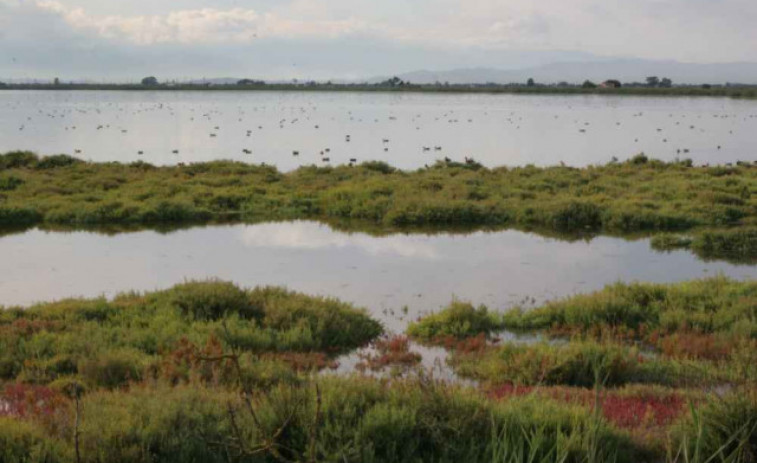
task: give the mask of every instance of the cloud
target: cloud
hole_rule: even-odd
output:
[[[753,0],[557,0],[381,0],[156,0],[131,0],[124,2],[93,0],[0,0],[0,75],[3,79],[45,77],[136,79],[145,73],[167,78],[218,76],[331,79],[382,76],[423,69],[436,70],[470,67],[520,68],[564,61],[588,61],[605,58],[640,58],[694,62],[754,61],[757,56],[757,3]]]
[[[323,38],[337,37],[367,29],[366,24],[353,19],[306,21],[285,18],[273,13],[259,13],[252,9],[235,8],[227,10],[220,10],[212,8],[173,11],[163,15],[133,16],[110,15],[101,17],[89,14],[82,8],[69,8],[57,1],[37,1],[36,6],[43,11],[60,16],[71,28],[84,32],[92,32],[102,38],[110,40],[123,40],[140,45],[149,45],[170,43],[187,44],[213,44],[250,42],[259,37],[294,38],[316,37]]]

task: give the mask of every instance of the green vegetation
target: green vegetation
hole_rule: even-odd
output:
[[[70,300],[38,305],[27,309],[8,309],[0,312],[0,380],[14,380],[46,385],[71,376],[79,376],[86,386],[112,388],[150,378],[168,378],[173,382],[186,381],[199,358],[221,354],[223,340],[242,352],[245,371],[254,381],[263,382],[275,379],[286,363],[310,361],[305,354],[331,355],[349,351],[366,344],[382,333],[382,327],[362,311],[332,299],[310,297],[277,288],[240,289],[229,283],[210,281],[185,283],[164,291],[142,294],[123,294],[114,299]],[[230,381],[228,369],[207,367],[201,375],[208,380]]]
[[[458,301],[454,301],[441,312],[427,316],[416,322],[410,323],[407,329],[408,335],[418,340],[426,342],[439,343],[450,337],[460,339],[477,336],[482,333],[488,335],[499,328],[501,323],[495,315],[489,313],[485,306],[475,307],[469,303]]]
[[[602,461],[635,462],[645,451],[633,445],[625,434],[596,419],[584,408],[526,397],[500,402],[489,401],[474,392],[440,384],[411,381],[389,384],[360,378],[320,380],[318,386],[279,386],[255,395],[248,410],[246,402],[233,392],[201,387],[137,386],[128,391],[102,391],[88,394],[81,399],[80,427],[75,430],[71,407],[62,406],[52,413],[54,424],[41,419],[25,419],[21,427],[11,425],[18,420],[0,419],[0,439],[14,442],[4,462],[76,462],[72,435],[78,433],[81,462],[229,462],[298,461],[383,462],[449,462],[530,461],[529,456],[545,462],[571,462]]]
[[[756,360],[752,334],[755,285],[718,278],[668,286],[614,285],[617,296],[591,295],[619,316],[601,315],[600,302],[590,310],[592,319],[615,321],[612,340],[609,328],[593,332],[577,314],[570,343],[521,345],[487,342],[486,335],[504,324],[518,322],[520,327],[568,328],[569,322],[547,323],[543,319],[559,319],[561,311],[551,308],[537,323],[517,311],[503,317],[458,301],[410,329],[426,340],[448,337],[459,340],[450,358],[458,374],[484,380],[482,390],[439,382],[425,374],[380,380],[362,376],[322,376],[315,374],[330,354],[347,351],[377,339],[382,327],[359,310],[335,300],[310,297],[276,288],[241,289],[223,281],[188,282],[160,292],[123,294],[112,299],[68,300],[0,312],[0,461],[11,463],[196,462],[403,462],[657,462],[754,461],[757,426]],[[746,343],[715,360],[703,355],[636,344],[645,331],[621,330],[637,324],[635,313],[682,311],[686,314],[658,316],[670,335],[725,333]],[[398,336],[376,340],[376,355],[362,355],[366,369],[397,363],[412,366],[420,361],[405,337]],[[706,398],[702,384],[724,384],[733,389],[722,398]],[[655,309],[615,310],[622,301]],[[692,323],[703,321],[702,313],[710,313],[710,332]]]
[[[757,224],[757,168],[745,164],[733,167],[691,167],[688,162],[663,163],[638,156],[627,162],[583,168],[558,167],[485,168],[474,162],[439,161],[431,167],[412,172],[398,171],[383,163],[373,162],[354,167],[303,167],[284,175],[272,167],[225,161],[155,168],[150,164],[87,163],[64,156],[40,159],[28,152],[0,154],[0,176],[14,187],[0,192],[0,225],[34,224],[99,225],[174,224],[217,221],[253,221],[281,219],[362,220],[384,227],[441,226],[518,226],[560,231],[592,231],[615,232],[688,230],[697,227],[749,226]]]
[[[606,421],[629,432],[632,442],[658,456],[643,461],[694,462],[717,461],[752,462],[757,453],[757,282],[739,282],[721,276],[675,284],[615,284],[595,293],[575,296],[549,303],[532,310],[514,309],[501,315],[458,302],[410,326],[407,332],[422,341],[440,342],[450,351],[447,362],[460,377],[477,380],[493,399],[507,401],[520,396],[581,406],[601,413]],[[526,340],[503,342],[490,334],[505,329],[551,336],[551,341]],[[721,390],[722,398],[712,394],[712,390]]]
[[[730,338],[739,337],[757,338],[757,282],[731,280],[723,276],[672,284],[634,283],[630,284],[618,283],[606,287],[599,292],[571,297],[553,302],[530,311],[512,310],[503,316],[503,323],[507,328],[522,330],[552,330],[558,333],[585,334],[599,335],[608,330],[634,340],[650,341],[660,336],[691,332],[699,334],[722,334]]]
[[[691,249],[698,256],[706,260],[723,259],[737,263],[743,263],[752,264],[757,263],[757,228],[746,227],[742,228],[719,230],[704,230],[696,233],[691,236],[676,234],[665,233],[654,236],[651,241],[651,245],[655,250]]]
[[[715,384],[744,378],[737,375],[729,375],[729,369],[716,363],[660,357],[648,355],[636,348],[608,342],[573,340],[569,343],[556,345],[543,343],[527,345],[508,343],[498,346],[470,351],[456,350],[449,361],[459,375],[484,381],[491,384],[546,385],[562,385],[584,387],[593,387],[599,379],[606,386],[615,387],[628,384],[654,384],[668,386],[683,386]]]

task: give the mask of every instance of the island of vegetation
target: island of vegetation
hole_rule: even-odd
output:
[[[534,166],[487,168],[471,159],[458,163],[447,159],[414,171],[401,171],[381,162],[322,167],[308,166],[284,174],[270,166],[223,161],[159,167],[139,161],[131,164],[86,162],[66,155],[41,157],[29,152],[12,152],[0,155],[0,226],[175,226],[202,223],[305,219],[352,222],[388,232],[410,227],[431,226],[440,229],[459,227],[517,227],[559,233],[606,233],[665,232],[652,243],[658,249],[688,247],[704,258],[725,256],[749,261],[757,257],[757,164],[738,161],[735,165],[695,166],[688,160],[664,162],[638,155],[627,161],[579,168],[565,166],[539,167]]]

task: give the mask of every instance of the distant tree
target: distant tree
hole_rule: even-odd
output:
[[[535,82],[533,78],[529,78],[526,85],[529,87],[533,87],[535,86]]]
[[[265,85],[265,82],[261,80],[242,79],[237,82],[237,85],[242,86],[248,86],[257,85],[255,86]]]
[[[712,87],[712,85],[710,84],[702,84],[701,88],[704,89],[711,89]]]
[[[0,82],[0,88],[8,86],[7,85],[7,84],[3,82]]]
[[[53,84],[56,86],[60,85],[60,81],[58,77],[54,78],[54,80]]]
[[[597,84],[589,80],[587,80],[582,84],[582,88],[587,89],[592,89],[597,88]]]
[[[387,80],[380,83],[379,82],[379,86],[388,87],[393,87],[404,86],[405,84],[399,77],[395,76]]]
[[[157,78],[153,76],[149,76],[151,77],[146,77],[142,79],[141,84],[145,86],[157,86],[159,83]]]
[[[620,88],[622,87],[622,83],[618,80],[614,79],[610,79],[603,82],[603,87],[608,88]]]
[[[659,78],[656,76],[651,76],[646,78],[646,83],[648,87],[655,87],[659,86],[660,82]]]
[[[570,85],[569,83],[565,81],[562,81],[557,84],[558,87],[569,87]]]
[[[666,77],[662,79],[659,84],[659,87],[667,88],[671,88],[672,86],[672,80]]]

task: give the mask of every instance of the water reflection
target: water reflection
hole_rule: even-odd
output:
[[[189,229],[168,233],[142,231],[111,236],[85,231],[62,233],[33,230],[0,238],[0,304],[20,305],[72,296],[112,295],[125,290],[150,290],[168,287],[184,280],[216,277],[234,281],[244,286],[279,285],[307,293],[336,297],[366,307],[392,330],[401,331],[409,320],[447,304],[454,296],[501,309],[525,302],[535,303],[580,292],[591,291],[618,280],[672,282],[722,273],[737,278],[756,278],[757,267],[702,261],[687,251],[659,253],[652,250],[647,239],[632,241],[607,236],[570,242],[514,230],[460,234],[399,234],[375,237],[365,233],[343,233],[318,222],[284,222],[253,225],[228,225]]]
[[[241,241],[249,247],[312,250],[318,250],[351,248],[371,256],[375,256],[384,254],[410,258],[427,259],[433,259],[438,258],[438,250],[419,235],[389,235],[381,239],[362,233],[337,233],[325,226],[318,226],[314,227],[312,222],[292,222],[283,227],[281,223],[271,223],[245,228],[240,231]]]

